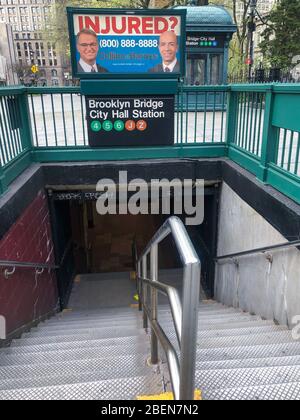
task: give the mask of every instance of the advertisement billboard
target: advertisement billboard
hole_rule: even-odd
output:
[[[186,10],[166,10],[88,9],[68,8],[68,16],[71,50],[73,77],[84,78],[114,78],[123,77],[144,78],[179,77],[185,75],[185,30]]]

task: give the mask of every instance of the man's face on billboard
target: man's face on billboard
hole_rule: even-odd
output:
[[[167,65],[171,63],[175,60],[177,51],[178,51],[177,37],[175,33],[170,31],[171,32],[166,32],[164,33],[160,36],[159,49],[164,63]]]
[[[82,33],[79,37],[77,45],[77,48],[80,54],[81,59],[86,62],[86,63],[91,65],[95,64],[99,48],[98,42],[96,37],[90,34],[86,34]]]

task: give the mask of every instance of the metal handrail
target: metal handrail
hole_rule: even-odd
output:
[[[72,244],[72,240],[70,240],[67,245],[65,249],[59,265],[52,265],[40,263],[28,262],[13,261],[5,260],[0,260],[0,267],[14,268],[15,269],[16,267],[23,268],[34,268],[37,270],[41,269],[44,270],[53,270],[60,269],[66,257],[66,256],[70,249]]]
[[[58,266],[50,265],[38,263],[21,262],[13,261],[4,261],[0,260],[0,267],[5,267],[4,273],[4,277],[7,279],[14,274],[15,274],[16,270],[17,267],[26,268],[34,268],[35,270],[36,276],[39,275],[43,274],[44,270],[54,270],[60,267]],[[8,268],[12,268],[11,272]]]
[[[13,261],[4,261],[0,260],[0,267],[11,267],[9,268],[16,267],[27,268],[44,269],[48,269],[53,270],[58,269],[61,267],[60,266],[44,264],[40,263],[21,262]]]
[[[280,244],[270,246],[266,247],[258,248],[241,252],[233,254],[223,255],[225,256],[219,256],[215,258],[215,261],[218,262],[229,259],[233,259],[245,256],[257,254],[275,250],[293,247],[298,246],[300,246],[300,240],[294,240],[296,241],[292,241]]]
[[[140,299],[144,314],[144,327],[147,328],[149,318],[151,325],[151,362],[154,364],[158,363],[158,340],[166,353],[175,400],[193,400],[194,398],[198,317],[201,263],[182,221],[177,216],[169,218],[154,236],[137,262],[137,267]],[[173,237],[184,267],[183,282],[183,293],[182,304],[176,289],[158,281],[158,246],[170,233]],[[167,337],[157,318],[158,312],[158,304],[157,297],[158,291],[168,296],[170,307],[180,349],[180,361],[176,350]],[[147,304],[147,288],[151,287],[151,308]],[[150,253],[150,280],[148,276],[147,257]]]

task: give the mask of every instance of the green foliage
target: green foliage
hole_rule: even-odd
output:
[[[43,34],[45,39],[55,45],[58,53],[62,54],[62,56],[70,56],[69,47],[69,40],[66,7],[78,7],[109,8],[127,8],[132,6],[133,2],[130,0],[69,0],[61,0],[52,6],[48,22]]]
[[[300,0],[280,0],[276,8],[271,11],[267,27],[263,33],[264,41],[259,45],[265,57],[265,61],[273,67],[288,68],[291,66],[293,57],[300,54]]]

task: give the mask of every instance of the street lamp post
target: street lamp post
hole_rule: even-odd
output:
[[[257,0],[250,0],[249,4],[250,8],[249,20],[248,25],[249,48],[249,52],[247,62],[248,66],[248,79],[250,83],[251,81],[252,71],[252,67],[254,63],[254,33],[256,29],[255,18],[256,12]]]

